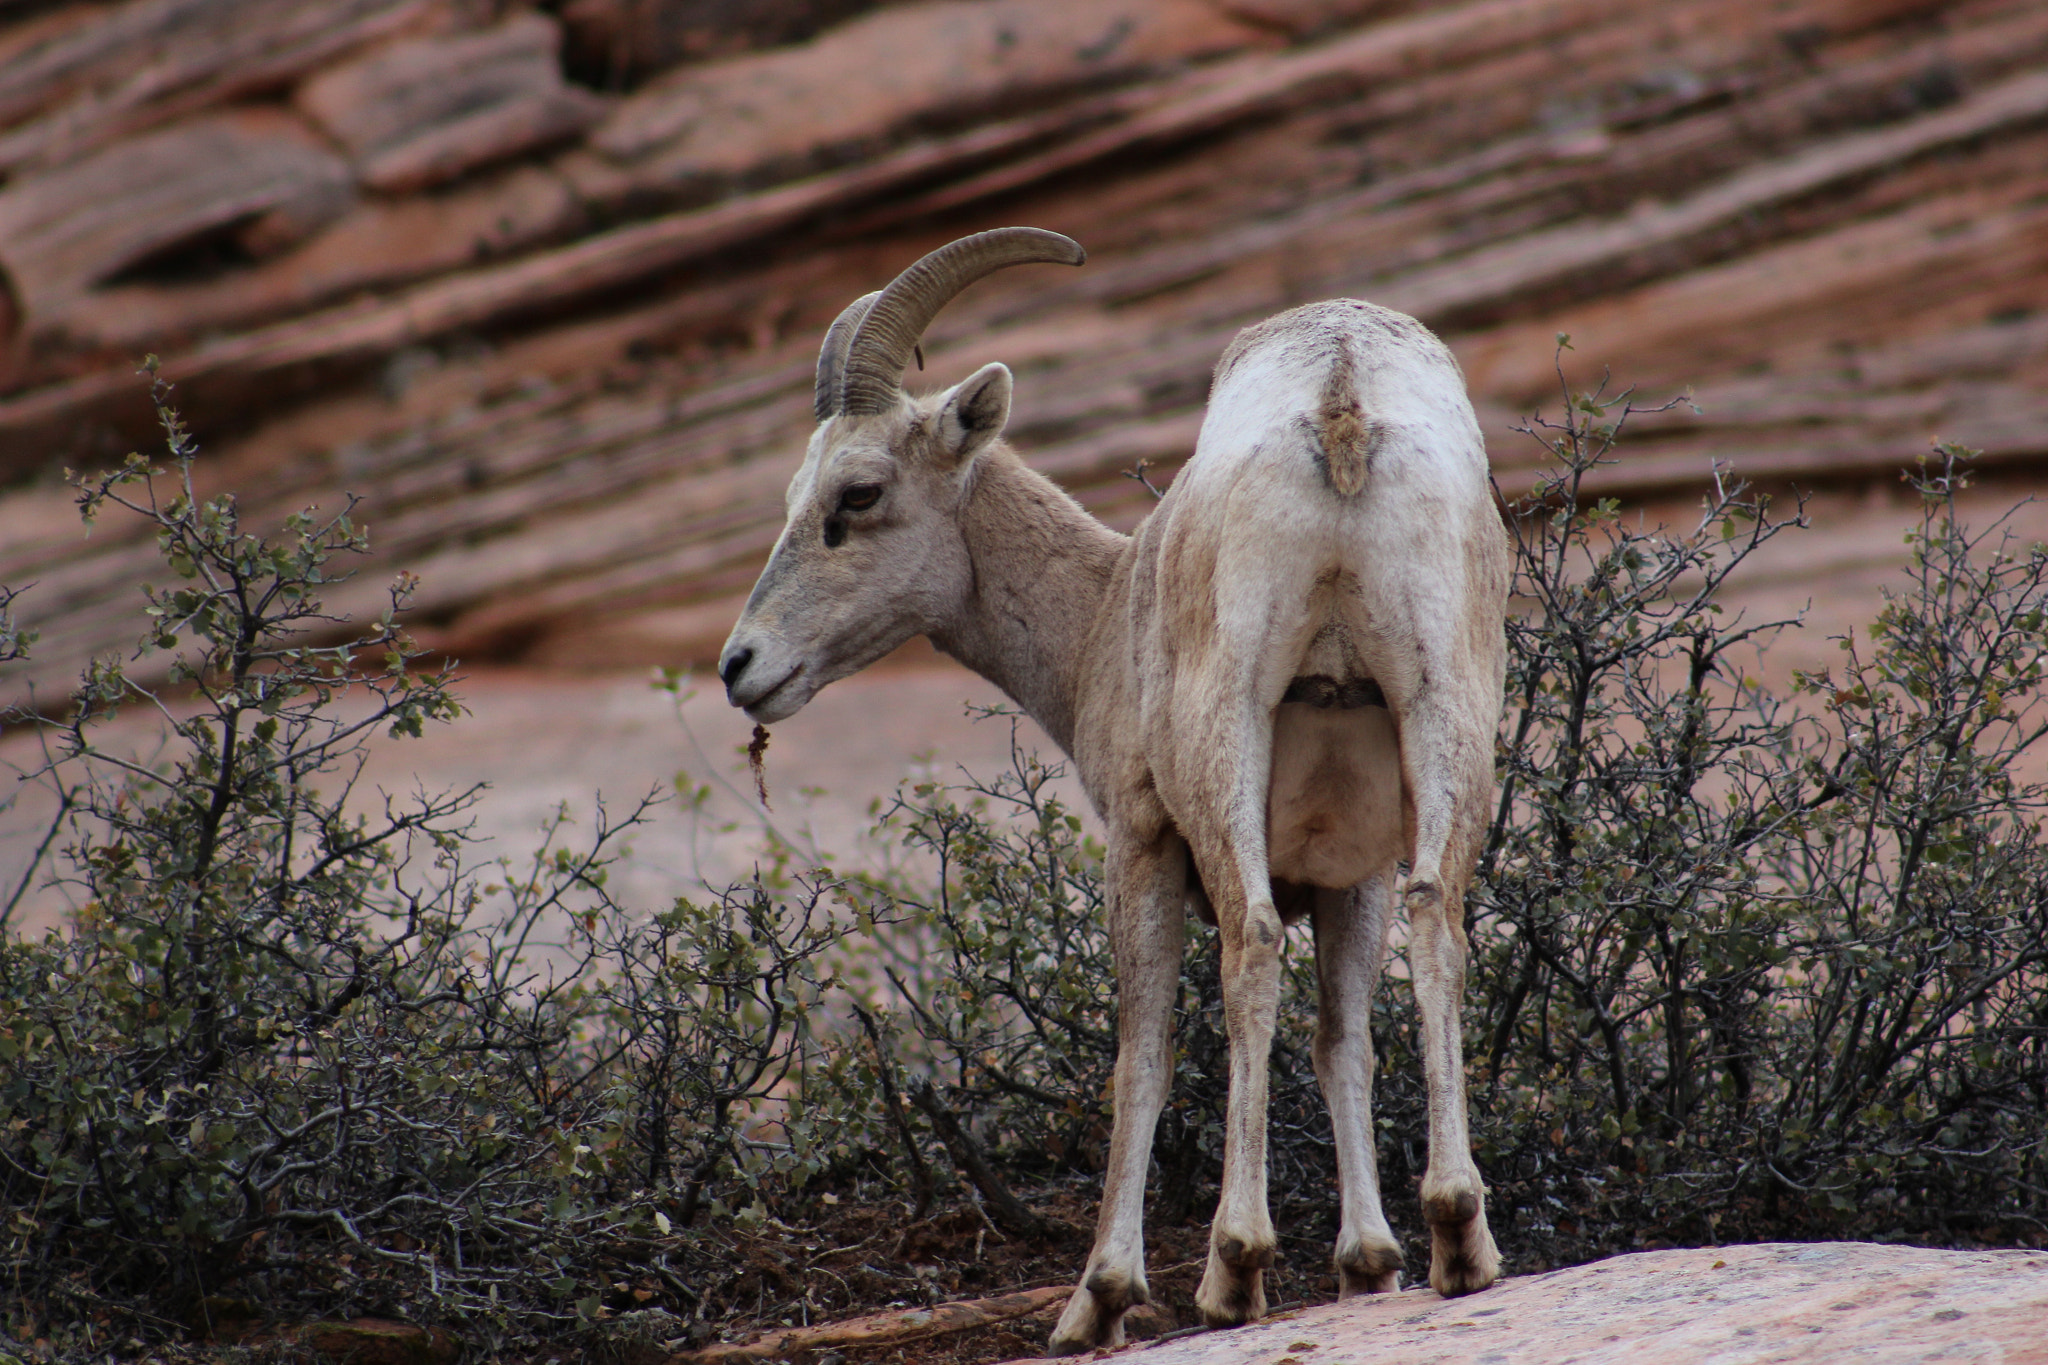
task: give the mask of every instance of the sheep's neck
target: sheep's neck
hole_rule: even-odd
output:
[[[1086,645],[1130,540],[1094,519],[1050,480],[1026,467],[1006,446],[986,452],[960,522],[974,574],[954,621],[932,636],[936,645],[1003,689],[1070,755]]]

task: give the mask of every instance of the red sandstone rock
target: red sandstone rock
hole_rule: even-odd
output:
[[[88,289],[168,249],[219,230],[240,230],[245,248],[269,251],[308,234],[348,207],[354,186],[347,165],[297,119],[282,111],[251,108],[210,116],[125,141],[63,167],[20,178],[0,190],[0,262],[24,306],[31,332],[48,325]]]
[[[534,243],[563,237],[582,220],[581,207],[563,179],[546,167],[518,163],[435,194],[364,200],[310,241],[253,266],[194,281],[138,283],[94,290],[65,311],[64,330],[76,343],[124,354],[162,346],[164,339],[247,325],[300,311],[361,291],[383,288],[510,255]]]
[[[111,4],[73,4],[0,35],[0,154],[0,171],[62,164],[118,138],[256,91],[268,91],[372,41],[402,33],[442,29],[461,22],[465,0],[127,0]]]
[[[1707,412],[1648,431],[1595,480],[1603,493],[1642,498],[1698,485],[1718,458],[1750,478],[1884,482],[1938,433],[2010,466],[2048,461],[2048,207],[2035,201],[2048,148],[2048,8],[2005,0],[1910,0],[1386,0],[1118,0],[892,5],[796,46],[679,70],[621,102],[608,139],[645,114],[644,145],[572,148],[417,194],[371,192],[326,226],[295,197],[233,199],[248,165],[171,166],[164,201],[151,177],[103,174],[142,143],[194,160],[227,95],[289,125],[289,100],[329,16],[351,37],[315,61],[315,82],[369,69],[366,32],[464,33],[507,8],[482,0],[130,0],[0,23],[1,163],[75,114],[100,180],[45,223],[22,207],[59,173],[18,168],[0,190],[0,455],[7,476],[115,459],[149,437],[133,358],[158,350],[219,470],[264,520],[351,488],[379,530],[363,592],[400,567],[424,574],[438,641],[473,659],[510,655],[585,666],[697,660],[714,651],[779,526],[780,489],[806,439],[815,340],[839,306],[952,232],[997,222],[1043,222],[1087,243],[1091,265],[1057,282],[990,280],[946,310],[923,346],[936,383],[992,359],[1017,369],[1019,448],[1107,520],[1128,527],[1150,501],[1122,472],[1142,457],[1164,478],[1191,447],[1210,367],[1237,326],[1307,298],[1353,293],[1416,311],[1445,332],[1471,379],[1504,490],[1527,488],[1536,449],[1508,429],[1554,383],[1551,337],[1571,331],[1580,363],[1664,394],[1691,384]],[[104,524],[89,543],[61,516],[0,537],[0,582],[37,584],[23,599],[43,642],[3,683],[60,696],[86,656],[133,643],[132,583],[153,557]],[[803,86],[759,128],[738,119],[772,74]],[[695,128],[670,99],[718,91],[732,128]],[[680,213],[672,175],[745,189]],[[630,0],[635,13],[712,13],[731,0]],[[359,136],[358,148],[420,146],[410,127]],[[842,0],[787,0],[814,18]]]
[[[824,151],[873,145],[915,121],[941,124],[978,113],[1007,111],[1048,96],[1259,43],[1259,30],[1229,18],[1202,0],[928,0],[884,9],[839,27],[807,44],[675,70],[629,98],[591,138],[597,150],[617,162],[645,162],[641,182],[684,184],[695,178],[739,176],[781,163],[799,164]]]
[[[1126,1349],[1133,1365],[1483,1365],[1741,1365],[1970,1359],[2021,1363],[2048,1361],[2048,1251],[1957,1252],[1857,1243],[1771,1244],[1637,1253],[1547,1274],[1513,1277],[1477,1295],[1447,1301],[1426,1288],[1357,1299],[1281,1314],[1250,1326]]]
[[[827,26],[874,6],[874,0],[567,0],[559,12],[565,27],[570,67],[601,88],[614,89],[684,60],[724,55],[805,40]]]
[[[370,187],[399,193],[448,181],[479,165],[576,136],[597,121],[605,107],[597,97],[564,84],[559,63],[560,29],[549,16],[526,12],[484,32],[399,41],[357,60],[322,72],[298,90],[297,106],[353,153],[362,179]]]
[[[1316,35],[1374,18],[1380,18],[1416,7],[1410,0],[1220,0],[1221,8],[1235,17],[1283,31],[1293,37]]]

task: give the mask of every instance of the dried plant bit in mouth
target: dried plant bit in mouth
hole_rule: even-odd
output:
[[[747,758],[758,796],[764,808],[771,808],[766,782],[764,757],[770,741],[769,731],[763,725],[755,724],[747,750]]]

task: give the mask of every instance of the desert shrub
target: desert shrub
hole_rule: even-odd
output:
[[[64,719],[42,726],[47,765],[32,776],[60,792],[61,864],[78,906],[65,931],[0,945],[0,1189],[14,1213],[0,1242],[15,1320],[90,1328],[95,1318],[206,1323],[234,1293],[313,1309],[403,1299],[412,1281],[433,1282],[454,1301],[489,1309],[501,1277],[515,1283],[590,1216],[563,1194],[568,1140],[585,1111],[572,1046],[574,1003],[510,949],[570,898],[601,883],[602,852],[550,862],[509,892],[496,934],[478,930],[479,891],[461,877],[461,820],[476,792],[385,799],[375,816],[347,810],[371,733],[414,734],[457,711],[445,677],[421,672],[390,611],[366,630],[335,634],[319,595],[365,538],[348,513],[292,515],[274,540],[245,531],[233,497],[199,498],[189,476],[195,445],[166,406],[167,467],[133,455],[119,471],[75,480],[85,520],[122,509],[154,527],[170,585],[144,588],[148,628],[136,655],[175,650],[168,689],[146,690],[113,658],[94,662]],[[136,760],[95,744],[98,723],[134,706],[161,710],[168,744],[156,760]],[[391,611],[404,606],[408,583],[393,586]],[[515,1269],[488,1266],[508,1247]]]
[[[923,857],[872,885],[875,901],[895,911],[896,930],[866,974],[868,1000],[885,1011],[894,1005],[908,1012],[892,1049],[986,1127],[986,1138],[1007,1147],[1088,1168],[1107,1113],[1104,1101],[1115,1054],[1115,1001],[1099,984],[1113,979],[1102,902],[1101,847],[1081,835],[1082,822],[1049,788],[1061,770],[1020,747],[1013,724],[1011,770],[956,786],[927,782],[898,793],[878,824]]]
[[[1797,889],[1798,919],[1785,940],[1786,970],[1769,981],[1775,1026],[1760,1043],[1782,1061],[1754,1136],[1755,1172],[1766,1197],[1803,1204],[1820,1225],[1898,1215],[1912,1233],[2039,1239],[2045,1227],[2043,1107],[2048,1091],[2048,856],[2041,834],[2048,803],[2037,746],[2048,727],[2042,663],[2048,639],[2048,546],[2019,544],[1999,525],[1975,532],[1954,521],[1953,497],[1965,477],[1952,448],[1915,478],[1924,509],[1904,587],[1890,593],[1864,641],[1844,636],[1838,667],[1798,678],[1799,694],[1819,707],[1794,772],[1778,785],[1770,810],[1803,813],[1794,839],[1770,849],[1770,883]]]
[[[396,620],[411,586],[401,575],[388,610],[365,630],[328,616],[320,601],[367,539],[349,509],[294,514],[273,538],[246,529],[232,496],[198,497],[190,474],[196,447],[157,387],[168,457],[76,480],[82,513],[140,515],[156,533],[169,585],[143,588],[148,626],[135,656],[170,653],[168,687],[143,687],[120,659],[95,661],[62,718],[7,717],[40,732],[46,763],[27,776],[56,795],[46,868],[78,907],[62,929],[0,946],[0,1318],[13,1336],[51,1332],[59,1350],[103,1348],[110,1332],[204,1331],[253,1312],[292,1319],[369,1310],[462,1321],[485,1342],[545,1335],[604,1312],[621,1264],[667,1263],[646,1241],[721,1199],[744,1213],[801,1184],[859,1129],[817,1130],[802,1084],[834,1073],[802,1025],[823,986],[816,965],[839,935],[818,914],[827,886],[761,886],[630,916],[606,892],[606,866],[649,802],[616,819],[601,805],[577,844],[565,811],[524,862],[473,860],[464,827],[480,791],[356,799],[371,736],[410,737],[459,713],[446,673],[426,671]],[[137,706],[162,715],[166,746],[139,760],[96,742],[102,721]],[[16,656],[28,641],[9,618],[2,643]]]
[[[769,1200],[832,1166],[856,1161],[877,1142],[869,1126],[888,1117],[865,1101],[873,1062],[848,1044],[843,1021],[830,1015],[849,936],[871,934],[888,925],[866,916],[837,914],[840,886],[824,879],[791,879],[773,863],[768,875],[646,917],[609,906],[573,926],[589,952],[586,986],[597,1024],[588,1045],[606,1076],[605,1122],[597,1143],[617,1193],[673,1192],[674,1223],[689,1226],[703,1209],[754,1224],[769,1216]]]
[[[1521,512],[1517,592],[1530,609],[1513,617],[1501,801],[1470,913],[1477,954],[1470,1008],[1484,1161],[1527,1261],[1574,1259],[1642,1243],[1779,1236],[2033,1239],[2043,1233],[2042,1124],[2048,1077],[2042,1030],[2048,853],[2039,836],[2048,789],[2026,775],[2038,767],[2048,552],[1956,521],[1966,452],[1944,447],[1905,476],[1922,502],[1907,572],[1864,637],[1843,637],[1838,668],[1796,676],[1788,697],[1774,697],[1750,677],[1758,649],[1789,623],[1728,618],[1716,592],[1747,555],[1797,522],[1773,520],[1768,499],[1718,487],[1688,531],[1632,529],[1613,504],[1584,497],[1583,479],[1610,456],[1628,401],[1579,395],[1561,424],[1532,429],[1558,454],[1560,473]]]

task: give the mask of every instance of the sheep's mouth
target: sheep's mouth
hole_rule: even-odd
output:
[[[784,718],[774,714],[774,700],[783,694],[803,673],[803,665],[797,664],[784,678],[743,706],[746,714],[758,721]]]

